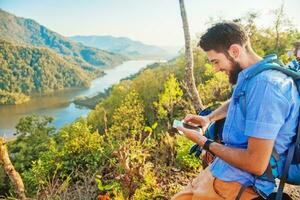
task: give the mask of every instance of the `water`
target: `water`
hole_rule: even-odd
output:
[[[152,60],[140,60],[138,61],[128,61],[114,68],[105,71],[106,75],[102,77],[96,79],[92,81],[90,88],[86,89],[78,89],[66,90],[53,93],[46,95],[41,95],[33,97],[29,102],[19,105],[10,105],[0,106],[0,136],[4,136],[8,138],[13,136],[14,131],[15,132],[14,128],[18,122],[20,118],[29,115],[35,114],[40,115],[44,115],[54,117],[54,121],[53,123],[56,128],[59,128],[64,125],[70,123],[78,118],[82,116],[85,117],[90,111],[90,109],[84,107],[78,106],[73,103],[72,102],[76,96],[87,96],[91,97],[99,93],[99,92],[103,92],[112,85],[118,83],[122,79],[136,73],[141,69],[145,67],[149,64],[156,62]]]

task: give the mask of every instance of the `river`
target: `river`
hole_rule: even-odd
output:
[[[103,92],[108,88],[117,83],[122,79],[136,73],[143,68],[144,68],[149,64],[157,62],[153,60],[139,60],[137,61],[127,61],[120,65],[112,69],[105,70],[106,75],[103,76],[92,81],[91,86],[87,89],[70,89],[52,93],[50,94],[32,97],[29,102],[19,105],[5,105],[0,106],[0,136],[3,136],[7,138],[12,137],[15,130],[14,128],[18,122],[20,118],[31,114],[50,116],[54,118],[54,122],[53,123],[56,128],[59,128],[66,124],[70,123],[80,117],[85,116],[90,112],[90,109],[76,105],[72,102],[76,96],[87,96],[91,97],[101,92]]]

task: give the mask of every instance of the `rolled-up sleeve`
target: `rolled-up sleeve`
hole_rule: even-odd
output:
[[[258,80],[250,86],[246,93],[246,112],[245,131],[245,135],[258,138],[275,140],[278,134],[280,129],[283,125],[290,112],[290,103],[284,95],[278,86],[266,80]]]

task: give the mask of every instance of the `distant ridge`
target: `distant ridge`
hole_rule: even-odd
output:
[[[107,51],[85,46],[85,45],[69,40],[68,38],[56,33],[41,25],[31,19],[27,19],[16,16],[5,11],[0,8],[0,38],[14,43],[21,44],[25,44],[34,46],[51,48],[58,53],[65,56],[71,56],[77,61],[79,65],[83,64],[87,65],[88,64],[97,67],[107,67],[117,65],[122,63],[126,58],[116,53],[108,52]]]
[[[126,37],[101,36],[83,36],[77,35],[79,36],[73,36],[69,37],[70,39],[74,41],[79,42],[85,45],[101,49],[112,52],[121,54],[133,59],[166,59],[170,58],[175,55],[174,54],[160,47],[152,45],[148,45],[141,42],[132,40]]]

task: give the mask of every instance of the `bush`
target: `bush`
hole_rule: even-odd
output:
[[[81,119],[72,124],[61,129],[59,133],[53,138],[51,140],[49,144],[49,150],[40,155],[40,156],[37,160],[33,161],[32,168],[24,174],[26,182],[32,186],[31,190],[39,190],[45,186],[53,177],[64,179],[72,174],[71,181],[75,181],[78,177],[74,173],[77,172],[82,172],[89,171],[94,174],[100,166],[103,165],[104,159],[103,148],[104,144],[103,137],[98,134],[98,132],[91,132],[86,120]]]
[[[201,162],[200,159],[188,154],[190,148],[194,143],[186,138],[187,137],[181,136],[180,135],[176,137],[176,144],[177,142],[176,151],[177,152],[176,159],[176,165],[177,165],[182,169],[197,169],[201,166]]]

